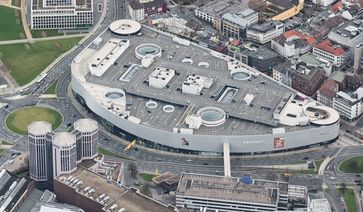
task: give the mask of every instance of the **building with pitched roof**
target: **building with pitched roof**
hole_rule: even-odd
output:
[[[335,44],[328,39],[322,41],[313,47],[313,54],[320,58],[322,58],[328,61],[333,63],[335,66],[339,67],[344,64],[344,63],[349,56],[349,53],[348,48],[341,46],[343,45]]]
[[[278,52],[280,55],[288,59],[295,58],[310,51],[311,47],[316,41],[316,40],[313,36],[307,35],[295,30],[291,30],[286,32],[279,36],[271,40],[271,48]]]

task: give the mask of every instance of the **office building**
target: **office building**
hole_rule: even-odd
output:
[[[228,55],[239,61],[248,65],[262,72],[267,72],[272,70],[272,68],[278,64],[280,60],[279,59],[279,55],[275,52],[263,46],[250,42],[245,42],[241,44],[236,46],[229,45],[228,48]]]
[[[143,6],[139,1],[140,0],[129,0],[127,5],[128,9],[129,16],[130,16],[132,20],[139,21],[143,21],[145,17],[144,7]]]
[[[307,188],[303,186],[291,184],[287,182],[273,181],[254,179],[248,175],[244,175],[240,178],[209,175],[189,173],[182,173],[179,182],[176,192],[176,205],[179,209],[200,210],[201,208],[213,211],[246,211],[244,212],[253,211],[286,211],[289,205],[293,207],[292,210],[300,209],[307,206]]]
[[[138,21],[142,21],[148,16],[155,14],[166,13],[167,11],[167,3],[163,0],[129,0],[127,4],[128,14],[130,15],[131,19]]]
[[[90,119],[81,119],[74,123],[74,131],[67,133],[64,132],[56,134],[52,132],[51,124],[41,121],[31,123],[28,127],[29,164],[30,176],[36,183],[38,188],[46,188],[52,191],[53,185],[53,177],[66,173],[74,172],[77,163],[78,163],[85,159],[91,159],[97,156],[98,127],[97,122]]]
[[[336,66],[338,67],[344,64],[346,60],[348,57],[349,53],[348,49],[343,47],[343,46],[337,44],[333,44],[330,40],[327,39],[320,42],[316,45],[313,48],[313,54],[320,58],[321,58],[332,63]]]
[[[355,120],[360,117],[360,116],[363,112],[362,106],[363,106],[362,102],[363,98],[363,88],[359,87],[356,91],[352,92],[347,92],[339,91],[336,95],[333,100],[333,107],[341,116],[343,118],[349,121],[351,121]]]
[[[316,199],[309,196],[309,200],[307,210],[309,212],[332,212],[332,210],[328,200],[324,198],[320,198]]]
[[[223,15],[228,13],[232,14],[236,14],[242,11],[246,10],[248,0],[215,0],[207,3],[200,7],[195,10],[195,15],[200,18],[210,23],[220,32],[222,32],[222,17]]]
[[[222,15],[222,31],[223,35],[229,38],[232,38],[240,40],[244,40],[246,37],[246,27],[252,24],[257,23],[258,19],[258,13],[253,10],[249,9],[245,9],[237,13],[226,13]]]
[[[247,39],[261,44],[264,44],[281,35],[284,31],[284,26],[282,22],[278,21],[267,21],[260,24],[252,24],[254,25],[248,27],[247,30]]]
[[[336,1],[332,0],[312,0],[312,3],[320,5],[324,7],[326,7],[330,5]]]
[[[79,133],[79,139],[76,140],[80,140],[80,144],[77,145],[77,152],[81,153],[80,157],[82,160],[85,159],[91,159],[97,156],[98,152],[98,143],[97,145],[98,139],[98,123],[95,121],[91,119],[78,119],[74,124],[74,129],[76,134]]]
[[[363,32],[361,32],[361,28],[363,27],[363,15],[358,16],[352,20],[346,22],[331,30],[329,34],[328,33],[328,38],[332,41],[342,45],[350,48],[353,53],[355,48],[355,47],[361,43],[362,43],[363,37]]]
[[[71,29],[88,28],[92,26],[93,22],[93,0],[84,0],[80,1],[72,0],[44,0],[46,1],[31,0],[30,17],[30,21],[31,29]]]
[[[53,152],[52,151],[53,157],[53,170],[54,176],[58,176],[62,174],[67,174],[72,172],[76,170],[77,158],[76,140],[76,136],[73,134],[66,132],[60,132],[62,133],[58,133],[53,136],[52,146]]]
[[[30,178],[35,181],[38,187],[43,187],[48,188],[48,183],[52,181],[52,165],[51,160],[52,162],[51,151],[51,141],[48,140],[51,138],[52,126],[48,122],[42,121],[32,122],[28,127],[28,138],[29,160],[29,166]]]

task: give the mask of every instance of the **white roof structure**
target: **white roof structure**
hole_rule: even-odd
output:
[[[57,146],[70,146],[76,143],[76,137],[75,135],[68,132],[60,132],[55,135],[53,139],[53,144]]]
[[[120,35],[129,35],[137,33],[141,30],[141,25],[139,22],[129,19],[122,19],[112,22],[109,28],[113,33]]]
[[[36,122],[32,122],[29,126],[28,124],[28,132],[34,135],[44,135],[52,131],[52,125],[49,123],[45,121],[34,121]]]
[[[117,39],[113,38],[108,41],[91,59],[89,63],[89,69],[92,75],[99,77],[101,77],[107,70],[122,54],[129,46],[129,41],[127,40]]]
[[[98,128],[98,124],[95,120],[91,119],[78,119],[74,124],[74,129],[80,132],[88,132],[96,130]]]

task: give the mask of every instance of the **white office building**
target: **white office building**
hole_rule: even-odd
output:
[[[48,180],[49,175],[48,171],[49,163],[48,158],[49,160],[49,152],[47,151],[48,147],[47,138],[48,133],[52,132],[52,127],[50,123],[43,121],[32,122],[28,127],[28,138],[29,160],[29,170],[31,179],[37,182],[44,182]]]
[[[77,153],[79,154],[77,157],[77,161],[79,161],[85,159],[91,159],[98,155],[98,148],[97,150],[98,144],[97,145],[98,139],[98,123],[95,121],[91,119],[80,119],[74,123],[74,130],[79,133],[80,137],[77,140]]]
[[[76,141],[76,137],[74,134],[66,132],[62,132],[57,134],[53,137],[52,145],[53,163],[53,172],[54,176],[58,176],[64,174],[68,174],[76,170],[77,166],[77,156]]]
[[[30,15],[30,21],[31,29],[71,29],[88,28],[92,26],[93,22],[93,0],[46,0],[42,1],[36,0],[31,0]]]
[[[187,173],[183,173],[181,176],[176,193],[176,206],[179,208],[185,208],[195,210],[206,209],[209,211],[236,211],[254,212],[259,211],[263,212],[272,211],[286,210],[290,199],[294,197],[289,195],[299,195],[295,198],[300,198],[300,196],[306,200],[307,197],[306,192],[306,187],[301,189],[304,193],[300,193],[300,189],[294,189],[294,193],[288,190],[288,183],[276,181],[258,180],[243,176],[242,178],[228,177]]]
[[[356,91],[351,93],[347,93],[342,91],[339,91],[333,99],[333,108],[338,111],[339,114],[344,118],[349,121],[352,121],[358,118],[363,112],[362,106],[363,94],[363,88],[361,87],[356,90]]]
[[[313,47],[313,54],[320,58],[321,58],[330,62],[334,64],[334,65],[338,67],[344,64],[344,63],[348,57],[348,53],[346,51],[342,46],[334,44],[331,41],[327,39],[322,41]]]
[[[312,3],[320,5],[324,7],[326,7],[330,5],[334,2],[336,1],[334,0],[312,0]]]
[[[128,1],[128,6],[127,4],[129,15],[130,16],[132,20],[139,21],[143,21],[145,17],[145,11],[143,6],[140,2],[139,0],[132,0]]]
[[[354,19],[346,22],[333,29],[329,32],[328,37],[331,40],[342,45],[350,48],[353,53],[355,47],[361,43],[363,39],[363,33],[361,29],[362,29],[363,25],[363,15],[360,15]]]
[[[309,212],[332,212],[331,207],[328,200],[326,199],[313,199],[309,197],[309,200],[307,210]]]
[[[279,36],[283,33],[284,33],[284,26],[282,22],[278,21],[268,21],[261,24],[255,24],[247,28],[247,39],[261,44],[264,44]]]

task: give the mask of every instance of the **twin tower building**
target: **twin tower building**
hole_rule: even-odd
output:
[[[53,184],[53,178],[63,174],[68,174],[76,170],[78,163],[85,159],[91,159],[97,156],[98,151],[97,147],[98,137],[98,126],[97,122],[91,119],[80,119],[74,123],[74,130],[71,132],[64,132],[56,133],[52,132],[52,126],[50,123],[43,121],[38,121],[31,123],[28,127],[29,168],[30,178],[36,182],[37,187],[44,188],[52,190]]]

